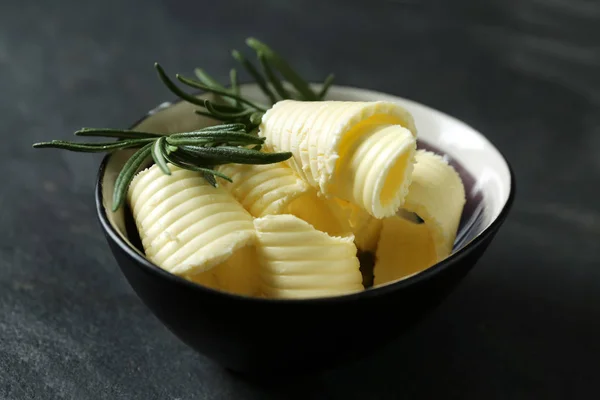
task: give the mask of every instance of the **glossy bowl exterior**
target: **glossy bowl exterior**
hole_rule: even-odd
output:
[[[197,285],[164,271],[147,260],[120,236],[116,228],[110,221],[104,204],[102,184],[110,156],[106,156],[100,168],[96,192],[96,202],[99,219],[111,249],[122,271],[135,292],[157,317],[181,340],[199,352],[229,369],[253,375],[305,372],[332,367],[365,355],[395,339],[442,301],[475,264],[487,247],[507,216],[514,197],[514,176],[510,170],[510,192],[500,212],[486,228],[468,243],[442,262],[410,278],[360,293],[337,297],[305,300],[281,300],[250,298],[224,293]]]

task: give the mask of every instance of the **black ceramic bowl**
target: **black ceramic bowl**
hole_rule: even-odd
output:
[[[409,327],[440,303],[474,265],[490,243],[506,217],[514,197],[514,178],[508,163],[494,146],[482,135],[460,121],[430,108],[405,99],[367,90],[344,87],[332,87],[328,98],[334,100],[391,100],[399,103],[413,114],[419,133],[419,146],[426,147],[446,156],[462,175],[467,194],[467,201],[452,255],[436,265],[414,276],[355,294],[328,298],[301,300],[278,300],[242,297],[199,286],[162,270],[144,257],[128,210],[110,211],[110,200],[115,179],[121,167],[131,153],[119,152],[104,158],[99,172],[96,195],[98,215],[113,253],[122,271],[137,294],[159,319],[178,337],[194,349],[229,369],[252,374],[296,372],[327,368],[364,355],[398,337]],[[184,102],[164,103],[133,126],[140,130],[160,132],[179,132],[204,126],[207,122],[192,112],[193,106]],[[249,97],[260,97],[256,86],[249,85],[242,88]]]

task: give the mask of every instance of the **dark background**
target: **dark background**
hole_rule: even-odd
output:
[[[0,180],[0,398],[13,399],[228,399],[391,399],[400,398],[505,399],[538,398],[551,399],[596,398],[600,393],[598,374],[600,370],[600,189],[600,1],[584,0],[267,1],[56,0],[0,2]],[[330,71],[337,73],[337,83],[380,90],[425,103],[466,121],[489,137],[508,158],[517,173],[518,192],[513,211],[486,254],[465,281],[436,312],[392,346],[360,362],[311,377],[255,383],[236,378],[180,343],[140,302],[118,270],[96,220],[92,190],[101,156],[30,149],[31,142],[68,137],[81,126],[125,127],[170,95],[156,77],[151,64],[159,60],[169,71],[191,73],[194,66],[202,66],[223,80],[233,63],[228,51],[244,48],[243,39],[252,34],[281,51],[307,78],[320,81]]]

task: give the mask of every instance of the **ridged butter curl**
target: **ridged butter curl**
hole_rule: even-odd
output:
[[[257,231],[259,244],[257,248],[260,266],[259,272],[261,293],[268,297],[279,298],[310,298],[340,295],[363,290],[359,261],[356,256],[357,251],[352,235],[345,237],[333,237],[316,230],[308,223],[292,215],[285,214],[281,215],[269,215],[255,220],[254,224]]]
[[[416,130],[412,116],[398,104],[383,101],[371,102],[353,102],[337,101],[305,102],[285,99],[275,104],[263,117],[259,134],[266,138],[265,145],[273,151],[290,151],[294,156],[286,162],[304,181],[327,196],[335,196],[359,206],[374,217],[381,218],[393,215],[403,202],[409,185],[416,146]]]
[[[174,274],[182,276],[214,288],[245,294],[253,294],[256,289],[256,271],[252,265],[256,235],[251,215],[224,188],[211,186],[200,173],[183,169],[170,164],[171,175],[166,175],[155,165],[138,173],[131,183],[128,193],[128,200],[142,243],[147,258],[160,267]]]
[[[407,277],[422,271],[447,257],[451,253],[465,202],[465,190],[459,175],[442,157],[429,151],[419,150],[416,155],[416,161],[413,173],[413,178],[402,210],[417,214],[424,222],[419,224],[397,216],[384,219],[377,248],[374,272],[374,284],[378,285]]]
[[[412,181],[403,208],[407,211],[415,213],[421,218],[433,237],[438,261],[444,258],[451,253],[464,206],[466,201],[464,185],[458,173],[445,159],[435,153],[419,149],[416,154]]]

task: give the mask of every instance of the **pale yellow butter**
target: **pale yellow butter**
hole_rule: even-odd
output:
[[[171,175],[164,174],[157,166],[153,166],[137,174],[129,187],[128,198],[133,215],[147,258],[160,267],[172,273],[202,282],[209,286],[224,290],[232,290],[242,294],[254,294],[257,288],[256,274],[251,257],[256,240],[256,236],[251,215],[223,188],[213,187],[198,173],[170,165]],[[199,276],[208,271],[207,276]],[[248,262],[242,259],[250,258]]]
[[[275,104],[265,115],[260,126],[260,135],[266,137],[266,146],[273,151],[290,151],[294,156],[286,162],[304,181],[327,196],[335,196],[359,206],[372,216],[379,218],[393,215],[402,204],[410,181],[416,146],[416,129],[411,115],[399,105],[389,102],[350,102],[334,101],[306,102],[286,100]]]
[[[218,167],[219,171],[230,177],[233,182],[223,180],[219,183],[232,194],[252,216],[259,218],[267,215],[292,214],[311,224],[314,228],[332,235],[346,235],[350,230],[346,219],[336,217],[329,205],[329,201],[318,194],[317,190],[298,177],[294,171],[284,163],[275,164],[258,165],[226,164]]]
[[[429,151],[419,150],[416,154],[412,181],[404,204],[402,208],[407,211],[415,213],[422,219],[433,237],[438,261],[448,256],[451,252],[466,199],[464,186],[458,173],[440,156]]]
[[[395,216],[383,220],[381,232],[376,254],[376,260],[374,268],[374,286],[403,278],[426,269],[436,263],[437,257],[432,237],[428,228],[423,224],[416,224],[403,218]]]
[[[375,218],[362,209],[344,200],[336,198],[332,198],[328,200],[328,205],[338,220],[345,221],[350,232],[354,235],[357,248],[362,251],[370,252],[374,252],[376,249],[382,224],[382,219]]]
[[[255,219],[254,224],[257,230],[258,242],[257,250],[260,266],[259,274],[261,291],[265,296],[275,298],[302,298],[334,296],[363,290],[359,261],[356,256],[357,249],[353,242],[353,236],[341,237],[332,237],[323,232],[317,231],[308,223],[292,215],[285,214],[281,215],[271,215]]]
[[[374,270],[374,284],[377,285],[407,277],[428,268],[447,257],[451,252],[466,199],[463,183],[458,174],[442,157],[431,152],[419,150],[416,155],[416,162],[413,173],[413,178],[402,210],[415,213],[424,221],[419,224],[398,216],[384,219],[376,254],[376,260]]]

